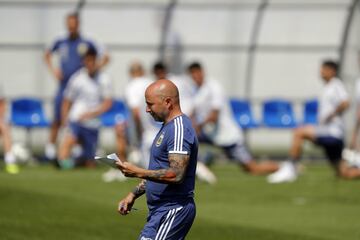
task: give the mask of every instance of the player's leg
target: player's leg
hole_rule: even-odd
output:
[[[211,184],[215,184],[217,181],[217,179],[215,175],[206,165],[206,164],[198,160],[197,164],[196,173],[196,177],[200,180],[207,183]],[[213,144],[211,140],[206,137],[205,135],[201,134],[198,137],[198,139],[200,143],[204,143]]]
[[[231,159],[237,161],[242,168],[247,172],[253,175],[262,175],[270,173],[277,171],[279,167],[278,163],[272,161],[256,162],[253,158],[252,156],[244,145],[238,143],[233,145],[225,147],[222,147],[226,155]]]
[[[347,165],[346,161],[342,160],[342,152],[344,148],[344,144],[343,140],[331,137],[321,137],[317,139],[317,144],[322,146],[324,149],[327,156],[327,158],[331,164],[337,176],[346,179],[353,179],[360,178],[360,169],[356,167],[351,167]]]
[[[115,128],[116,145],[117,153],[120,159],[124,160],[124,162],[127,158],[126,155],[128,146],[126,132],[126,124],[124,123],[119,123],[115,125],[114,130]],[[107,172],[105,172],[102,176],[103,181],[107,182],[111,182],[116,180],[121,181],[126,181],[127,179],[123,174],[122,172],[117,170],[117,169],[110,168]]]
[[[19,172],[19,168],[16,164],[16,159],[14,155],[11,150],[12,144],[10,131],[10,127],[6,122],[2,121],[0,121],[0,135],[2,136],[4,145],[5,161],[6,166],[5,168],[8,173],[12,174],[16,174]]]
[[[195,203],[191,201],[181,206],[170,210],[166,217],[165,221],[163,221],[160,227],[157,232],[155,239],[158,240],[170,240],[174,239],[183,240],[186,236],[191,228],[195,218],[196,214],[196,210]]]
[[[291,160],[297,160],[301,157],[303,145],[305,140],[309,140],[313,142],[315,141],[316,137],[316,131],[315,127],[310,125],[305,125],[307,126],[302,126],[295,129],[293,133],[292,143],[290,151],[290,156]]]
[[[298,175],[297,169],[295,163],[300,159],[302,152],[303,145],[305,140],[309,140],[310,141],[315,142],[317,138],[318,131],[315,127],[310,125],[306,125],[295,129],[293,134],[293,138],[291,147],[290,152],[290,160],[282,163],[278,171],[270,175],[269,175],[267,179],[269,183],[273,183],[292,182],[296,180]]]
[[[48,142],[45,147],[45,154],[46,158],[50,160],[54,160],[56,157],[57,152],[56,149],[56,144],[58,135],[61,125],[61,111],[62,101],[63,99],[60,93],[55,97],[54,104],[54,118],[52,123],[51,124],[50,129],[49,138]]]
[[[68,128],[60,145],[58,156],[58,161],[60,168],[64,169],[64,170],[73,168],[74,167],[74,163],[72,159],[70,157],[72,148],[76,145],[78,141],[79,127],[77,124],[69,124],[69,128]]]
[[[150,214],[144,227],[138,239],[139,240],[149,239],[156,240],[174,239],[181,240],[185,238],[191,227],[195,218],[196,210],[195,203],[191,200],[182,206],[179,206],[171,209],[161,210],[156,210],[151,213]]]
[[[81,125],[79,135],[79,139],[81,143],[83,151],[82,158],[85,159],[85,167],[87,167],[92,168],[96,166],[94,159],[96,152],[96,151],[98,144],[98,140],[99,130],[96,128],[90,128],[82,127]]]
[[[126,130],[126,124],[124,121],[123,123],[119,123],[115,125],[116,141],[117,152],[120,159],[126,160],[126,155],[128,146]]]
[[[338,176],[345,179],[356,179],[360,178],[360,168],[355,167],[351,167],[346,163],[347,162],[343,160],[339,163],[338,170]]]
[[[141,232],[138,238],[138,240],[150,239],[154,240],[161,225],[166,219],[167,217],[170,213],[170,211],[166,210],[157,209],[150,212],[147,218],[147,222]]]
[[[268,161],[257,162],[256,160],[249,160],[251,161],[242,164],[242,166],[246,172],[247,172],[253,175],[264,175],[275,172],[276,171],[279,169],[279,165],[277,162],[271,161],[268,160]]]

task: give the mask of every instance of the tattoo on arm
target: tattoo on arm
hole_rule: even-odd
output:
[[[140,185],[138,185],[134,188],[132,192],[135,196],[137,198],[144,194],[146,190],[146,180],[142,180],[139,184]]]
[[[162,169],[154,171],[152,171],[145,177],[146,179],[158,182],[165,183],[180,183],[183,181],[184,177],[189,161],[189,155],[179,154],[169,154],[169,168],[167,169]]]

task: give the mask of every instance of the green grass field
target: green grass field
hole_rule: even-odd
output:
[[[293,184],[273,185],[267,184],[264,177],[251,177],[241,172],[233,165],[216,165],[214,169],[220,181],[215,187],[197,182],[196,191],[197,217],[187,239],[227,239],[268,240],[297,239],[305,240],[360,239],[360,181],[335,180],[329,167],[322,165],[310,165],[301,178]],[[124,183],[103,183],[100,176],[106,169],[86,170],[77,170],[66,172],[60,172],[48,166],[25,168],[18,176],[11,176],[0,171],[0,239],[69,239],[82,239],[86,240],[99,239],[136,239],[145,221],[147,211],[144,198],[135,203],[138,210],[125,217],[118,215],[116,209],[118,200],[136,184],[137,180],[131,180]]]

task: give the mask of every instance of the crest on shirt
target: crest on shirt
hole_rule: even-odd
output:
[[[163,131],[157,140],[156,143],[156,147],[158,147],[162,144],[164,137],[164,133]]]
[[[77,49],[79,55],[82,56],[88,51],[88,46],[87,44],[83,42],[83,43],[78,44]]]

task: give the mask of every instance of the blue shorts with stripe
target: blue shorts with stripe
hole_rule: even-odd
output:
[[[192,200],[184,204],[176,206],[173,208],[162,208],[160,207],[151,211],[147,219],[147,222],[142,231],[138,239],[139,240],[181,240],[185,238],[191,227],[195,218],[196,212],[195,202]]]

